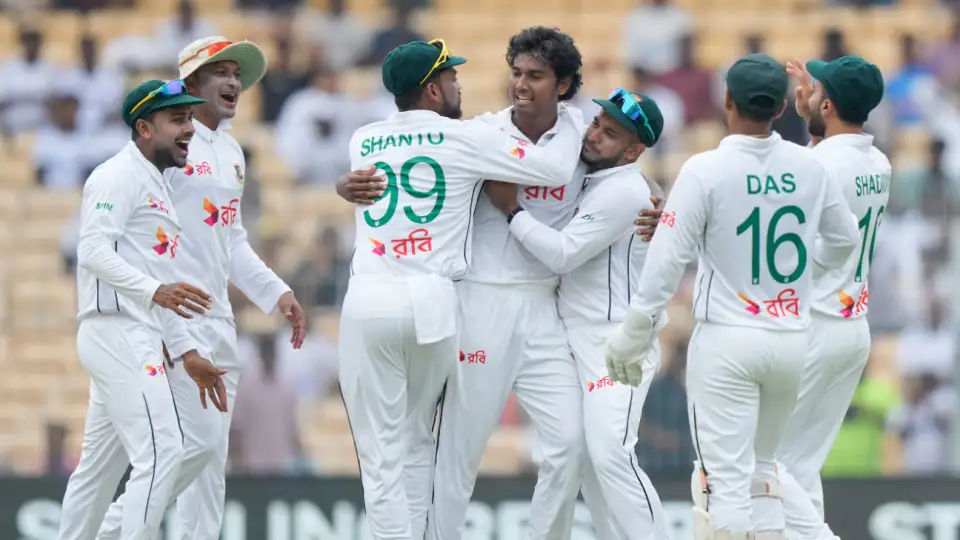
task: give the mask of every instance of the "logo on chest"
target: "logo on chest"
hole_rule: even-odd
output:
[[[212,168],[207,161],[203,161],[195,166],[188,163],[184,168],[184,172],[187,176],[191,176],[195,174],[199,176],[206,175],[212,175]]]
[[[161,200],[153,197],[152,195],[148,195],[146,203],[148,207],[158,210],[164,213],[169,214],[169,210],[165,203]]]
[[[228,227],[232,225],[236,222],[236,218],[239,206],[239,199],[233,199],[226,205],[219,207],[207,198],[204,198],[203,205],[203,210],[209,215],[202,221],[212,227],[216,226],[219,221],[222,227]]]

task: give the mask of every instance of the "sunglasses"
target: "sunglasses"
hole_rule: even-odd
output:
[[[162,86],[152,91],[132,108],[129,113],[131,115],[147,102],[159,95],[168,96],[173,96],[185,94],[187,93],[186,85],[183,80],[175,79],[166,83]]]
[[[652,140],[656,138],[654,131],[651,126],[647,117],[639,103],[632,93],[618,87],[610,95],[608,99],[620,108],[621,112],[633,121],[636,121],[642,117],[644,127],[648,132]]]
[[[442,65],[448,61],[450,54],[448,47],[443,39],[435,39],[427,43],[440,49],[440,55],[426,75],[420,82],[422,86],[432,74]]]

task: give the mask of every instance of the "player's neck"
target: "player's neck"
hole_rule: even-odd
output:
[[[858,135],[863,133],[863,129],[862,125],[850,124],[839,122],[837,122],[830,125],[825,126],[824,138],[828,138],[833,136],[847,134],[853,134]]]
[[[206,107],[195,107],[194,118],[203,125],[212,131],[217,131],[221,121],[213,111]]]
[[[770,123],[762,123],[752,122],[735,119],[730,119],[728,127],[728,131],[730,135],[740,135],[758,138],[765,138],[770,136],[772,132]]]
[[[523,113],[514,109],[512,112],[512,121],[519,131],[536,144],[542,136],[556,125],[557,119],[557,115],[555,111],[553,115],[545,116],[541,116]]]

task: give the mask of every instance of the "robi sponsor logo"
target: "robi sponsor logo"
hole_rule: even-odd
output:
[[[200,175],[208,175],[212,174],[212,169],[207,161],[204,161],[199,164],[195,166],[188,163],[184,168],[184,175],[191,176],[195,174]]]
[[[600,389],[614,386],[615,383],[607,376],[605,376],[595,381],[587,381],[587,391],[592,392],[596,389]]]
[[[155,246],[153,248],[156,253],[161,256],[165,254],[169,251],[171,259],[175,257],[176,248],[178,247],[179,235],[177,235],[170,239],[162,227],[158,227],[156,234],[156,238],[159,243]]]
[[[149,376],[153,377],[159,375],[165,375],[165,368],[163,364],[160,364],[156,366],[146,365],[146,370]]]
[[[163,200],[155,199],[152,195],[148,195],[146,203],[150,208],[159,210],[165,213],[169,214],[169,211]]]
[[[479,350],[475,352],[471,353],[465,353],[461,350],[459,353],[459,359],[461,363],[465,361],[469,364],[486,364],[486,355],[484,350]]]
[[[558,201],[563,201],[565,193],[565,186],[553,188],[538,186],[528,186],[530,187],[525,187],[523,191],[525,200],[548,200],[552,199]]]
[[[232,199],[229,204],[219,207],[207,198],[204,198],[203,205],[204,211],[209,215],[202,221],[212,227],[220,222],[223,227],[228,227],[232,225],[236,222],[236,216],[238,211],[239,199]]]
[[[520,140],[522,141],[517,141],[517,146],[509,154],[515,156],[519,159],[523,159],[525,156],[525,152],[524,147],[528,146],[528,142]]]

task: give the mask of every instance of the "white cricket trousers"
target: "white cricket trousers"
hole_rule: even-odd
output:
[[[181,433],[165,368],[160,335],[123,315],[102,315],[84,319],[79,325],[77,343],[79,357],[91,378],[90,395],[80,461],[68,482],[64,498],[58,540],[93,540],[128,465],[133,469],[126,485],[127,503],[122,511],[120,539],[125,540],[151,540],[158,532],[184,453]]]
[[[785,467],[781,472],[788,533],[800,540],[831,540],[836,538],[824,520],[823,496],[820,472],[829,454],[865,368],[871,349],[870,329],[865,317],[854,319],[837,319],[814,314],[808,331],[810,347],[795,409],[787,423],[778,449],[778,459]],[[811,503],[815,510],[813,514],[803,510]]]
[[[340,387],[356,449],[364,492],[365,510],[373,540],[409,540],[423,537],[432,483],[436,443],[433,430],[439,404],[448,385],[455,385],[457,354],[457,332],[434,343],[418,343],[418,315],[427,318],[438,313],[426,314],[416,306],[429,298],[424,292],[412,286],[403,278],[355,275],[351,279],[342,309],[339,341]],[[444,280],[431,294],[436,300],[424,306],[455,320],[457,316],[457,297],[452,282]]]
[[[183,437],[184,459],[170,496],[176,499],[182,540],[219,540],[225,501],[225,470],[228,448],[229,428],[241,370],[238,357],[236,328],[233,319],[203,317],[189,323],[187,327],[192,337],[212,352],[209,360],[217,366],[229,372],[222,378],[227,392],[228,412],[223,414],[208,402],[207,410],[202,407],[197,386],[182,367],[182,359],[174,359],[175,366],[167,372]],[[110,507],[97,536],[97,540],[118,540],[121,518],[128,497],[124,494]]]
[[[638,465],[635,450],[643,405],[651,383],[659,367],[660,359],[659,342],[644,368],[643,380],[639,387],[613,383],[609,378],[605,360],[605,346],[608,338],[618,326],[618,322],[565,322],[567,335],[582,385],[584,430],[588,460],[582,488],[584,499],[590,510],[599,538],[607,540],[670,540],[659,496],[647,475]]]
[[[583,436],[581,384],[566,339],[565,330],[557,312],[555,284],[494,285],[463,281],[458,283],[462,309],[459,371],[460,385],[450,385],[441,413],[433,498],[427,530],[427,540],[460,540],[463,535],[467,511],[487,442],[498,423],[512,389],[533,424],[543,458],[531,503],[527,540],[562,540],[570,538],[577,493],[582,479],[585,450]]]
[[[754,486],[775,484],[777,480],[775,457],[785,424],[795,405],[808,350],[807,332],[782,332],[753,328],[699,323],[693,332],[688,349],[687,384],[689,414],[693,439],[708,486],[707,509],[714,529],[729,531],[782,532],[784,528],[783,504],[779,498],[752,495]],[[761,524],[757,520],[761,515],[766,518]]]

